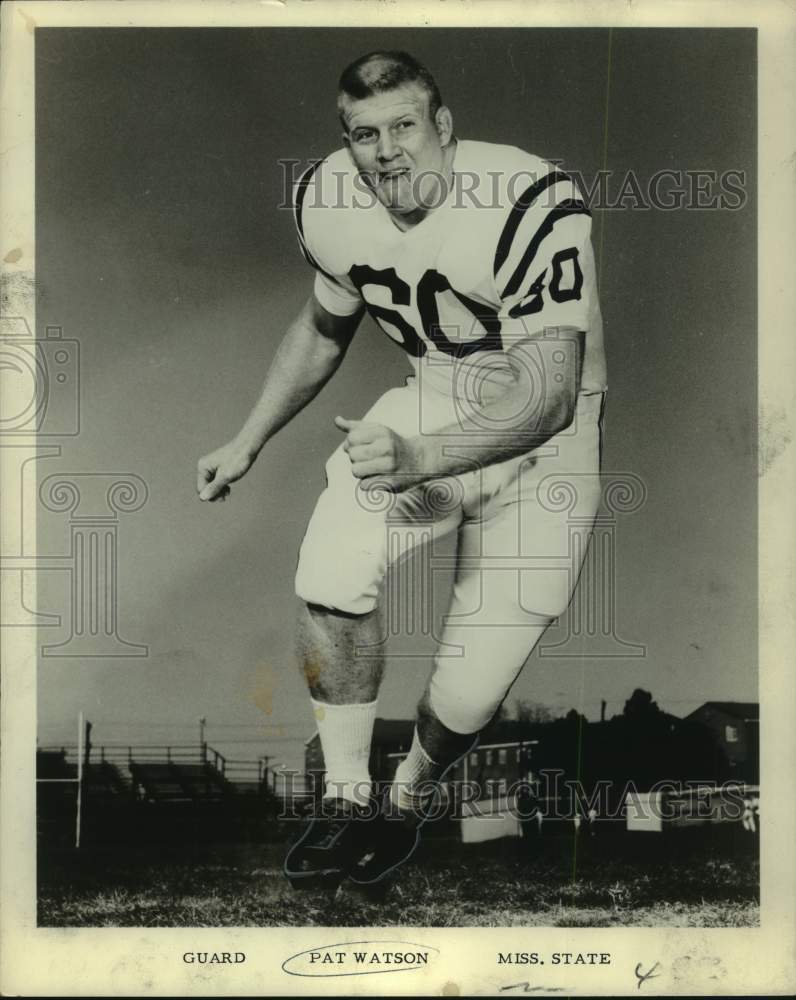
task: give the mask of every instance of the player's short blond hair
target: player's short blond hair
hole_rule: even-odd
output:
[[[395,89],[407,83],[416,83],[427,93],[429,102],[429,115],[433,121],[442,103],[441,94],[434,78],[428,69],[408,53],[397,50],[376,50],[360,57],[349,65],[341,74],[338,90],[338,111],[343,127],[348,129],[344,116],[344,99],[361,100],[373,95]]]

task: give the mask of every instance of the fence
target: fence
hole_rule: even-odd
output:
[[[269,781],[268,756],[245,760],[231,759],[207,744],[132,744],[111,742],[95,747],[87,744],[88,750],[81,749],[80,744],[64,743],[38,746],[37,751],[41,753],[62,753],[67,764],[109,763],[118,767],[138,763],[208,764],[233,784],[238,782]]]
[[[95,805],[102,811],[113,805],[160,804],[168,808],[191,805],[211,808],[224,801],[239,800],[243,809],[247,798],[275,797],[276,774],[268,767],[269,756],[264,755],[256,759],[231,759],[205,742],[189,744],[138,744],[114,742],[93,746],[89,740],[90,728],[81,718],[77,742],[37,746],[37,785],[42,788],[39,798],[40,818],[58,815],[58,827],[65,832],[64,824],[74,814],[74,845],[80,847],[82,827],[85,823],[87,805]],[[74,788],[74,800],[66,789]]]

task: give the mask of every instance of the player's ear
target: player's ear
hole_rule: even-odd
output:
[[[342,96],[338,100],[338,120],[343,129],[342,138],[343,146],[350,150],[351,143],[350,139],[349,130],[345,114],[344,100]]]
[[[437,111],[435,117],[435,125],[440,139],[441,145],[446,146],[451,140],[453,133],[453,126],[452,115],[449,108],[443,105]]]

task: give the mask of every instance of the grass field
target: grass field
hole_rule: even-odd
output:
[[[292,891],[281,872],[284,843],[263,844],[126,847],[86,847],[82,852],[41,850],[39,864],[39,926],[375,926],[541,926],[570,927],[655,926],[734,927],[758,924],[759,871],[754,840],[681,832],[674,836],[642,835],[580,838],[575,853],[573,835],[466,846],[452,839],[429,839],[380,897],[367,898],[344,886],[333,896]]]

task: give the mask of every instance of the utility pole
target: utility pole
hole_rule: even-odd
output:
[[[207,747],[205,739],[205,728],[207,720],[205,716],[199,717],[199,738],[201,758],[203,763],[206,763],[207,757]]]

